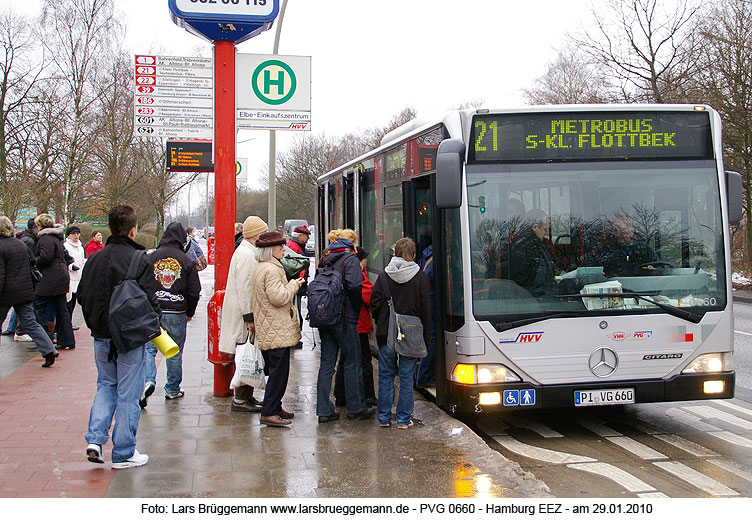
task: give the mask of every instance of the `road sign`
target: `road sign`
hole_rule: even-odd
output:
[[[148,137],[165,137],[191,139],[211,139],[213,134],[213,62],[211,58],[150,55],[135,55],[134,131],[136,135]]]
[[[237,59],[236,87],[237,101],[237,123],[240,128],[267,129],[311,130],[311,58],[303,56],[260,55],[252,54],[238,54]]]
[[[212,160],[212,141],[167,141],[167,171],[174,171],[203,172],[214,172],[214,167]]]
[[[270,28],[278,13],[279,7],[279,0],[220,0],[213,1],[179,0],[169,0],[168,4],[173,20],[178,26],[183,27],[192,33],[211,41],[228,41],[240,43]]]

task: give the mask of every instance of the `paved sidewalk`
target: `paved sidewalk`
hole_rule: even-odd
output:
[[[212,396],[213,367],[206,359],[206,308],[213,280],[211,267],[201,273],[204,292],[196,317],[190,324],[183,365],[185,398],[164,401],[165,366],[159,364],[156,390],[142,414],[138,435],[138,449],[151,457],[146,466],[120,471],[110,470],[111,442],[104,448],[105,465],[87,463],[84,454],[88,413],[95,391],[96,371],[93,360],[93,341],[84,325],[77,333],[77,350],[63,352],[53,367],[43,370],[41,357],[26,350],[27,343],[13,343],[3,338],[0,354],[0,497],[298,497],[550,497],[546,486],[491,449],[468,428],[416,394],[415,416],[424,419],[425,425],[406,430],[379,427],[376,420],[348,421],[341,407],[342,420],[319,425],[315,413],[315,388],[319,356],[312,329],[305,327],[304,348],[292,353],[290,382],[282,404],[296,415],[290,428],[270,428],[259,424],[259,415],[230,412],[230,400]],[[453,429],[462,427],[460,435],[450,435]],[[6,354],[16,359],[2,360]]]

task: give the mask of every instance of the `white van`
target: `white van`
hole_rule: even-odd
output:
[[[299,219],[289,219],[284,221],[284,227],[283,231],[285,236],[288,238],[291,236],[293,231],[296,227],[301,225],[308,226],[307,220]]]

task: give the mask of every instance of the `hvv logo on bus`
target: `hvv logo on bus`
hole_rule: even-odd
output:
[[[521,344],[538,343],[541,339],[544,333],[545,332],[524,332],[519,334],[513,339],[501,339],[498,343],[503,344],[519,343]]]

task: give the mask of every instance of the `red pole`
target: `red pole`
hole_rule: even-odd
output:
[[[232,41],[214,41],[214,84],[215,90],[214,113],[215,213],[215,296],[226,287],[230,263],[234,248],[234,227],[236,215],[236,153],[235,66],[236,47]],[[229,385],[232,377],[234,363],[214,363],[214,395],[222,397],[229,396],[231,392]]]
[[[235,77],[235,55],[236,51],[234,43],[229,41],[216,41],[214,45],[215,106],[214,113],[215,190],[215,249],[216,253],[215,276],[215,291],[225,288],[231,259],[234,248],[234,227],[236,215],[236,161],[235,148],[236,144]]]

